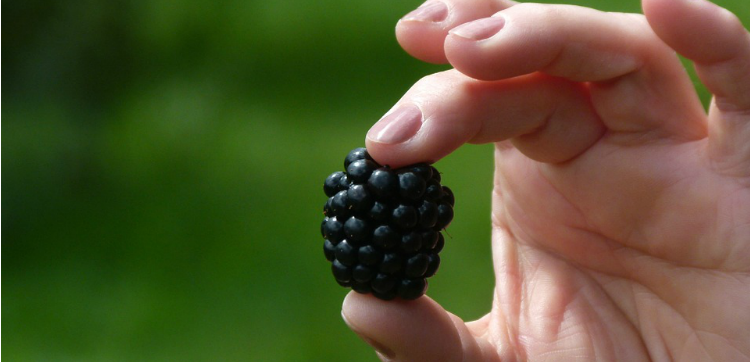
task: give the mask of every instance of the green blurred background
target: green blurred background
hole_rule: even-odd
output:
[[[172,361],[176,360],[317,361],[376,360],[373,352],[340,321],[340,304],[346,291],[335,284],[323,255],[319,226],[323,202],[322,179],[341,167],[344,154],[363,143],[366,131],[419,77],[447,68],[415,61],[400,49],[392,33],[396,19],[419,5],[418,1],[361,0],[193,1],[2,1],[2,278],[3,356],[9,361]],[[466,320],[478,318],[489,309],[493,282],[489,249],[492,146],[467,146],[438,163],[446,183],[454,189],[459,203],[439,274],[431,280],[429,295]],[[639,12],[639,1],[580,0],[574,3],[611,11]],[[740,15],[747,25],[750,16],[747,0],[720,0],[720,4]]]

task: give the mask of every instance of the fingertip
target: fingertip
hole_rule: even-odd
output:
[[[369,335],[375,334],[368,327],[369,313],[368,303],[377,302],[377,299],[370,295],[365,295],[352,291],[347,294],[342,305],[342,318],[347,326],[361,338],[365,342],[372,347],[382,360],[387,360],[395,358],[395,352]],[[374,299],[368,302],[368,297]],[[365,328],[359,326],[364,324]]]
[[[542,36],[537,26],[542,18],[543,22],[551,17],[544,14],[556,14],[545,5],[532,3],[524,3],[503,10],[486,17],[465,23],[451,30],[445,40],[444,46],[446,57],[451,65],[460,72],[472,78],[487,81],[505,79],[541,70],[555,59],[559,50],[560,35],[556,33],[547,33]]]
[[[446,117],[446,113],[469,112],[471,110],[449,110],[436,104],[435,100],[442,96],[441,105],[453,104],[448,89],[459,85],[452,81],[459,73],[447,71],[423,78],[389,111],[369,129],[365,140],[366,148],[375,161],[382,165],[396,168],[417,163],[433,163],[444,157],[459,147],[471,137],[478,125],[471,123],[452,122],[452,117]]]
[[[409,361],[461,360],[462,353],[462,342],[453,320],[446,311],[426,295],[411,301],[400,300],[384,301],[369,295],[350,292],[344,300],[342,307],[342,316],[349,327],[380,354],[390,359]]]
[[[395,31],[397,41],[402,48],[413,57],[426,62],[436,64],[444,64],[448,62],[443,49],[444,38],[444,30],[437,26],[433,25],[426,25],[421,22],[402,20],[397,23]]]
[[[503,67],[496,67],[491,64],[501,61],[490,54],[484,54],[483,50],[487,49],[495,40],[491,39],[501,31],[504,24],[504,17],[497,16],[480,19],[465,23],[451,30],[445,39],[444,48],[447,60],[455,69],[469,77],[480,80],[491,80],[500,79],[504,76],[501,71],[498,75],[498,68],[502,71]],[[501,20],[502,25],[496,21]]]
[[[439,64],[447,62],[442,46],[450,13],[449,6],[445,2],[437,0],[431,0],[426,2],[418,8],[401,18],[397,24],[395,30],[397,40],[403,49],[416,58],[427,62]]]
[[[430,63],[443,64],[448,62],[444,48],[445,41],[449,31],[453,28],[469,21],[489,16],[500,10],[513,6],[516,2],[509,0],[429,0],[422,5],[399,20],[395,30],[397,40],[405,51],[416,58]]]
[[[403,49],[416,58],[426,62],[440,64],[447,62],[442,46],[450,22],[448,19],[450,15],[449,5],[443,1],[435,0],[429,0],[413,11],[406,15],[398,21],[395,31],[397,40]]]
[[[417,148],[413,139],[419,131],[422,125],[422,114],[418,107],[412,104],[398,105],[370,128],[365,139],[365,145],[370,155],[377,163],[394,168],[398,168],[411,164],[427,161]]]
[[[438,159],[430,155],[415,144],[407,144],[390,145],[374,141],[368,138],[365,143],[368,152],[375,161],[381,165],[386,165],[394,169],[418,163],[427,163],[431,164],[437,161]]]
[[[424,163],[433,164],[451,153],[470,140],[472,135],[478,133],[469,127],[476,126],[475,122],[468,124],[456,123],[448,125],[450,119],[427,120],[417,134],[410,140],[396,144],[389,144],[376,141],[368,137],[365,141],[368,152],[377,163],[388,166],[395,169],[418,163]]]

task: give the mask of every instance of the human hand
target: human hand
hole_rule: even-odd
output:
[[[480,320],[465,323],[426,296],[413,301],[384,302],[367,295],[349,293],[341,313],[352,329],[378,349],[381,358],[402,361],[749,361],[750,349],[750,36],[734,15],[704,0],[643,0],[644,15],[608,13],[572,6],[510,3],[502,0],[442,0],[420,10],[427,18],[404,17],[397,26],[398,40],[411,55],[431,62],[449,62],[456,69],[422,78],[367,135],[367,149],[378,162],[395,167],[421,161],[437,161],[465,143],[495,142],[495,178],[492,203],[493,255],[496,283],[492,310]],[[707,115],[674,51],[695,62],[698,75],[714,97]]]

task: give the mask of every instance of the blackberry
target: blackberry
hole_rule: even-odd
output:
[[[444,248],[445,240],[441,232],[449,225],[453,218],[454,195],[448,187],[442,185],[440,173],[431,165],[422,163],[395,169],[380,165],[371,158],[365,148],[355,148],[344,159],[344,172],[338,171],[331,174],[325,180],[323,189],[328,199],[323,207],[324,219],[321,225],[321,233],[324,239],[323,251],[337,283],[360,293],[371,293],[382,300],[390,300],[398,297],[402,299],[416,299],[424,294],[428,286],[427,279],[435,274],[440,264],[439,252]]]

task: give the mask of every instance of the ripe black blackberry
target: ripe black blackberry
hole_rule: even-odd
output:
[[[371,293],[382,300],[389,300],[398,296],[403,299],[415,299],[423,295],[427,288],[427,279],[435,274],[440,264],[439,252],[443,249],[445,240],[441,232],[452,221],[454,200],[453,192],[441,183],[440,173],[431,165],[423,163],[396,169],[379,165],[370,157],[365,148],[357,148],[348,153],[344,162],[345,172],[337,171],[328,176],[324,183],[324,191],[328,198],[324,207],[324,219],[321,226],[321,232],[324,238],[324,253],[331,266],[335,280],[341,285],[362,293]]]

